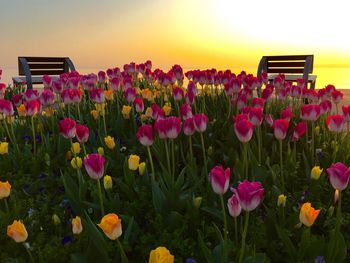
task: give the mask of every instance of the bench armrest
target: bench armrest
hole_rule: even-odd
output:
[[[22,67],[24,74],[25,74],[27,87],[28,89],[32,89],[33,88],[32,83],[32,78],[30,69],[28,63],[26,59],[22,57],[20,57],[19,60],[20,67]]]

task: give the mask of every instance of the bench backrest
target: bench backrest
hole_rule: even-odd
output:
[[[55,76],[75,70],[75,68],[71,60],[67,57],[18,57],[18,70],[20,76],[26,76],[27,87],[32,89],[32,84],[37,84],[42,83],[42,80],[38,80],[38,78],[33,82],[32,76],[54,75]]]
[[[298,74],[303,74],[303,77],[306,81],[308,78],[308,74],[313,72],[313,65],[314,55],[285,55],[283,56],[263,56],[260,61],[257,74],[260,75],[262,72],[271,73]]]

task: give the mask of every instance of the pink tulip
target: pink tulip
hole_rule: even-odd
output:
[[[249,119],[253,124],[255,126],[260,126],[262,124],[263,116],[263,108],[255,108],[251,107],[248,114],[249,115]]]
[[[334,90],[332,93],[332,98],[335,104],[337,104],[341,101],[343,97],[343,93],[337,90]]]
[[[186,102],[186,103],[191,104],[193,104],[195,100],[195,96],[196,96],[195,92],[191,91],[188,91],[186,94],[185,98]]]
[[[308,121],[315,121],[319,118],[320,114],[320,106],[318,105],[310,104],[306,104],[301,107],[301,119]]]
[[[23,95],[25,99],[25,100],[29,102],[30,101],[37,100],[39,97],[38,91],[36,90],[31,89],[27,89],[23,94]]]
[[[16,107],[20,106],[23,102],[23,97],[21,93],[19,94],[13,95],[12,100]]]
[[[282,119],[278,119],[274,121],[273,125],[274,129],[274,133],[275,137],[277,140],[281,140],[285,139],[288,130],[289,122],[289,121]]]
[[[153,143],[153,129],[151,125],[147,124],[142,124],[144,125],[140,126],[137,132],[136,136],[138,140],[142,145],[147,146],[151,146]]]
[[[254,98],[252,101],[252,107],[257,108],[264,108],[265,100],[262,98]]]
[[[90,99],[95,103],[101,104],[105,102],[104,89],[100,88],[94,88],[90,90]]]
[[[56,80],[54,80],[52,84],[53,91],[56,93],[61,93],[61,90],[62,92],[64,86],[64,82],[60,79]]]
[[[282,110],[281,114],[280,118],[281,116],[281,119],[284,119],[289,121],[293,118],[293,114],[290,107],[287,108],[283,110]]]
[[[265,101],[269,100],[273,92],[273,89],[268,87],[266,87],[262,92],[262,97]]]
[[[213,191],[217,194],[222,195],[226,192],[229,186],[230,176],[230,168],[227,168],[225,171],[222,166],[216,166],[210,171],[209,175]]]
[[[247,95],[243,93],[242,92],[239,96],[238,94],[237,103],[236,101],[238,110],[240,110],[245,107],[246,107],[248,98],[247,99]]]
[[[343,114],[344,117],[346,122],[350,122],[350,105],[348,106],[344,106],[346,105],[342,106],[342,110]]]
[[[273,127],[273,123],[274,121],[271,114],[270,114],[266,116],[265,115],[265,120],[266,124],[270,127]]]
[[[41,94],[40,99],[42,104],[45,105],[50,105],[54,104],[55,100],[55,96],[53,92],[49,89],[44,89],[42,93]]]
[[[265,192],[260,182],[251,182],[247,180],[243,181],[245,182],[240,182],[238,185],[237,189],[231,188],[231,192],[232,190],[236,195],[240,205],[242,209],[249,212],[257,208],[262,201]]]
[[[178,87],[174,87],[173,90],[173,96],[175,101],[179,101],[183,99],[184,95],[184,91],[180,88]]]
[[[328,128],[331,132],[341,133],[344,129],[345,120],[343,116],[341,115],[329,115],[326,120],[326,124]]]
[[[14,110],[12,102],[4,99],[0,99],[0,117],[1,115],[8,116],[13,116],[14,114]]]
[[[110,80],[110,84],[113,90],[114,91],[118,91],[120,89],[121,85],[121,81],[119,77],[114,77]]]
[[[307,128],[307,124],[304,122],[299,122],[294,129],[292,140],[295,141],[299,140],[306,132]]]
[[[238,217],[241,213],[242,208],[240,204],[236,194],[233,194],[228,200],[227,205],[229,213],[233,218]]]
[[[325,100],[321,102],[320,105],[320,113],[323,114],[331,112],[332,106],[332,105],[331,101],[327,100]]]
[[[327,169],[326,170],[329,176],[330,183],[331,183],[334,189],[339,190],[344,190],[347,186],[349,181],[350,173],[350,168],[349,168],[342,163],[340,162],[336,162],[338,163],[333,164]]]
[[[76,122],[73,120],[69,118],[63,118],[65,119],[61,120],[59,124],[60,132],[66,139],[70,139],[75,137],[76,133]]]
[[[45,89],[50,88],[51,88],[52,84],[52,78],[48,75],[44,75],[42,78],[44,87]]]
[[[194,126],[196,131],[202,133],[205,131],[206,131],[208,122],[208,117],[203,113],[199,114],[195,114],[193,118],[194,118]]]
[[[142,99],[143,98],[137,98],[134,100],[134,104],[136,112],[140,113],[144,111],[144,103]]]
[[[130,87],[128,88],[124,91],[124,95],[127,101],[129,102],[133,102],[135,100],[136,96],[136,89],[134,87]]]
[[[61,96],[62,100],[64,103],[65,104],[80,103],[82,98],[82,92],[78,89],[66,89],[61,92]]]
[[[26,114],[29,116],[33,116],[39,113],[41,109],[41,105],[40,100],[37,99],[35,100],[26,101],[24,105],[25,105],[26,110]]]
[[[167,127],[167,120],[165,119],[157,119],[154,124],[154,128],[156,131],[160,139],[167,139],[167,133],[166,135]]]
[[[188,118],[184,121],[183,130],[185,135],[190,136],[194,134],[195,133],[194,120],[193,118]]]
[[[244,117],[241,118],[237,116],[234,123],[234,130],[236,135],[241,142],[245,143],[250,141],[252,137],[253,133],[254,126],[253,123],[248,120],[243,118]]]
[[[76,134],[77,140],[81,143],[86,143],[88,141],[89,135],[89,129],[88,127],[84,125],[79,124],[77,125],[76,126]]]
[[[180,106],[180,111],[181,117],[185,120],[189,118],[192,118],[193,114],[192,116],[192,109],[190,105],[186,103]]]
[[[173,139],[177,138],[181,130],[181,119],[177,117],[173,116],[166,118],[166,134],[167,138],[172,139]]]
[[[154,103],[151,107],[152,111],[152,117],[154,120],[158,120],[159,119],[164,118],[165,115],[163,110],[158,104]]]
[[[102,156],[98,154],[88,154],[84,159],[84,165],[87,172],[90,177],[95,180],[98,180],[103,177],[104,173],[104,168],[105,158]]]
[[[98,74],[98,81],[101,85],[102,84],[106,82],[106,73],[103,71],[99,71]]]
[[[301,94],[301,90],[300,86],[292,86],[291,91],[291,96],[295,98],[300,98]]]

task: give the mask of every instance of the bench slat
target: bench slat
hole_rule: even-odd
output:
[[[304,68],[268,68],[267,73],[302,73],[304,72]]]
[[[66,59],[66,57],[25,57],[28,63],[35,62],[59,62],[64,63]]]
[[[34,64],[28,63],[31,70],[32,69],[37,69],[35,70],[40,69],[64,69],[64,63],[62,63],[56,64],[58,63],[52,64],[44,64],[40,63]]]
[[[302,69],[305,65],[305,61],[303,62],[292,62],[288,61],[282,62],[269,62],[268,60],[267,65],[268,68],[277,67],[287,68],[290,67],[302,67]]]
[[[30,70],[31,74],[34,75],[59,75],[65,73],[64,69],[59,69],[61,70]]]
[[[268,62],[269,61],[275,61],[284,60],[282,61],[289,60],[303,60],[305,61],[307,57],[311,56],[312,57],[313,55],[285,55],[281,56],[265,56]]]

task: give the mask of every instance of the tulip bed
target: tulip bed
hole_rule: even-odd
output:
[[[0,85],[0,262],[239,262],[342,262],[346,260],[350,237],[349,227],[350,213],[347,187],[350,175],[350,145],[349,134],[350,106],[339,108],[343,96],[332,84],[317,91],[306,89],[303,79],[294,84],[285,81],[283,74],[276,77],[273,83],[267,83],[267,75],[255,76],[242,72],[237,75],[229,71],[195,70],[184,73],[178,64],[167,72],[153,68],[149,60],[141,64],[127,63],[122,70],[115,68],[97,74],[81,75],[77,72],[61,75],[58,80],[44,75],[44,87],[38,90],[26,90],[25,84],[15,87]]]

